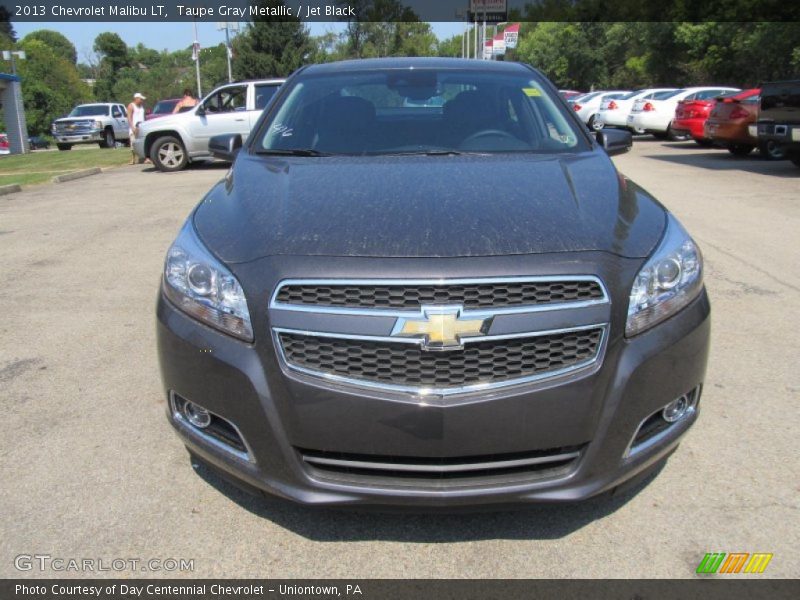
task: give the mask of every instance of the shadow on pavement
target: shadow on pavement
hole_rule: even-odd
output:
[[[669,162],[681,165],[719,171],[731,170],[744,171],[764,175],[791,178],[800,177],[800,170],[790,160],[765,160],[757,150],[745,157],[737,157],[723,149],[703,148],[694,143],[679,142],[675,143],[662,142],[662,144],[676,150],[685,150],[694,152],[683,154],[674,153],[666,154],[647,154],[646,158]]]
[[[221,161],[211,160],[198,160],[189,164],[186,169],[185,169],[171,173],[163,173],[164,175],[171,175],[177,173],[182,173],[194,171],[211,171],[220,170],[224,171],[230,168],[230,163]],[[150,173],[163,174],[153,164],[144,164],[140,165],[143,173]]]
[[[392,512],[357,507],[333,509],[307,507],[282,499],[266,495],[255,495],[231,483],[203,463],[193,464],[195,472],[215,489],[246,510],[312,541],[390,541],[420,543],[446,543],[498,539],[522,540],[533,539],[558,539],[580,529],[586,525],[614,513],[642,491],[662,470],[667,461],[662,461],[655,468],[631,483],[618,488],[614,493],[607,493],[581,503],[568,504],[530,505],[514,509],[496,508],[489,510],[466,512],[448,512],[444,510],[425,512],[411,512],[399,510]]]

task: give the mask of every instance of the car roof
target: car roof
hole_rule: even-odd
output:
[[[370,59],[348,60],[310,65],[303,70],[304,73],[311,74],[342,72],[354,72],[387,69],[425,68],[434,69],[469,69],[496,72],[529,72],[529,68],[521,63],[511,62],[453,58],[431,57],[388,57]]]

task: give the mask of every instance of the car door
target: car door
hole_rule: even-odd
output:
[[[247,97],[247,84],[237,84],[217,89],[205,99],[194,112],[188,127],[191,138],[191,151],[207,151],[209,138],[222,134],[241,133],[244,139],[249,132],[250,127],[246,101]]]
[[[114,132],[116,139],[127,139],[129,136],[129,125],[123,109],[121,105],[112,105],[111,111],[111,115]]]

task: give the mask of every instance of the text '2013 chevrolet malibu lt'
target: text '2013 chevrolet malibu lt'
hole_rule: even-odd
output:
[[[560,100],[553,85],[536,70],[522,64],[444,59],[377,59],[308,66],[294,74],[271,101],[243,147],[240,136],[217,136],[210,145],[217,156],[236,160],[224,180],[214,186],[189,217],[167,254],[157,312],[158,347],[170,421],[195,459],[254,488],[311,505],[480,506],[580,500],[611,490],[663,463],[696,419],[708,354],[710,319],[700,250],[675,217],[645,191],[618,173],[607,155],[630,148],[630,133],[615,130],[592,135]]]

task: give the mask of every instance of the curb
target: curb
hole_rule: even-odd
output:
[[[101,173],[102,169],[98,167],[76,171],[52,177],[52,183],[62,183]]]
[[[11,184],[5,185],[0,186],[0,196],[15,193],[21,191],[21,186],[18,184]]]

